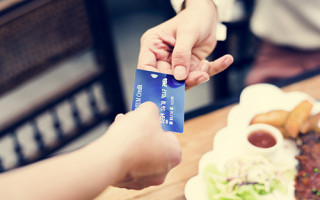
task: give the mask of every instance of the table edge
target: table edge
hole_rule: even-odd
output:
[[[236,95],[223,99],[219,100],[212,104],[206,105],[201,107],[185,113],[185,121],[192,119],[201,115],[203,115],[214,111],[225,107],[239,102],[240,94],[236,94]],[[269,83],[279,87],[284,87],[300,81],[302,81],[315,76],[320,75],[320,66],[319,68],[312,70],[310,70],[302,74],[289,78]]]

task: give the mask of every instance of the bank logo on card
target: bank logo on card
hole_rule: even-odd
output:
[[[159,76],[156,74],[151,74],[152,78],[157,78]]]
[[[183,132],[184,122],[184,110],[185,88],[185,81],[177,81],[172,75],[154,72],[137,69],[135,76],[134,90],[132,104],[132,110],[136,109],[143,103],[147,101],[152,101],[158,106],[160,115],[160,121],[163,130],[181,133]]]

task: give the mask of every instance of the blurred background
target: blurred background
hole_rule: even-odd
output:
[[[115,115],[120,112],[127,112],[131,106],[135,70],[138,58],[140,38],[145,31],[169,19],[175,15],[169,0],[116,0],[87,1],[73,0],[32,0],[19,1],[9,0],[0,0],[0,7],[0,140],[0,169],[4,171],[16,166],[24,165],[52,154],[79,148],[103,134]],[[185,113],[220,101],[231,96],[239,94],[244,86],[244,78],[249,68],[254,50],[254,39],[248,30],[247,12],[251,7],[238,0],[233,22],[228,24],[228,41],[219,42],[217,48],[209,58],[213,59],[230,52],[235,58],[235,62],[231,67],[208,82],[186,92],[185,101]]]

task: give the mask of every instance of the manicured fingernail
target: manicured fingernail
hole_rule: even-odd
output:
[[[183,66],[176,66],[174,69],[174,77],[178,80],[184,80],[187,76],[187,72],[185,67]]]
[[[202,76],[198,78],[197,81],[199,84],[203,83],[208,81],[210,79],[206,76]]]
[[[224,60],[224,64],[228,66],[232,64],[231,63],[233,62],[233,59],[229,57],[228,57]]]

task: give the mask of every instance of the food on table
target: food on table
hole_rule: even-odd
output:
[[[309,116],[309,117],[306,122],[302,125],[300,132],[303,134],[304,134],[311,130],[312,131],[320,132],[320,128],[319,124],[320,120],[320,113],[317,113],[317,114]]]
[[[254,116],[250,123],[251,124],[260,123],[264,123],[272,125],[278,128],[281,132],[285,138],[297,138],[299,133],[307,133],[307,132],[320,129],[318,123],[320,119],[320,115],[310,116],[311,111],[313,107],[313,105],[309,100],[305,100],[300,103],[291,111],[277,110],[273,110],[265,113],[261,113]]]
[[[272,125],[278,128],[282,133],[285,138],[291,138],[296,139],[296,143],[300,151],[300,155],[295,156],[299,163],[298,168],[298,174],[296,178],[295,195],[298,200],[320,200],[320,113],[311,116],[311,112],[313,105],[310,101],[305,100],[300,103],[291,111],[277,110],[273,110],[265,113],[261,113],[255,116],[249,124],[264,123]]]
[[[297,141],[298,146],[301,150],[300,155],[296,156],[296,157],[299,162],[298,171],[298,175],[296,176],[296,180],[295,195],[298,200],[320,200],[320,132],[310,132],[304,135],[300,135]]]
[[[280,110],[271,110],[271,111],[264,113],[258,114],[252,119],[251,124],[260,123],[264,123],[277,127],[282,127],[286,121],[288,117],[289,113],[288,111]]]
[[[253,132],[249,134],[248,139],[248,140],[252,145],[263,148],[269,148],[275,146],[277,141],[276,140],[273,135],[268,132],[267,132],[263,130],[259,130],[254,132]]]
[[[224,171],[219,171],[215,164],[208,165],[203,172],[206,179],[207,186],[207,190],[209,194],[209,200],[255,200],[259,199],[263,196],[270,194],[276,190],[284,194],[288,193],[287,186],[291,180],[295,178],[295,170],[285,166],[276,164],[266,157],[260,156],[250,156],[246,157],[243,157],[239,159],[230,159],[224,166]]]
[[[207,190],[209,196],[209,200],[254,200],[269,199],[269,195],[273,198],[276,191],[286,196],[288,193],[291,199],[291,193],[287,187],[295,180],[295,200],[320,200],[320,113],[312,114],[313,104],[310,100],[303,100],[291,110],[273,110],[255,115],[252,119],[249,124],[268,124],[278,128],[284,138],[293,139],[301,153],[296,158],[298,162],[297,170],[290,166],[280,165],[271,158],[262,155],[256,156],[248,156],[237,158],[230,158],[227,162],[223,163],[223,167],[217,163],[208,165],[204,170],[202,174],[206,180]],[[251,135],[249,134],[248,140],[256,146],[267,147],[273,146],[276,140],[269,135],[263,132],[255,132]],[[256,141],[268,140],[268,144],[261,144]],[[256,137],[261,137],[265,139],[256,139]]]
[[[295,156],[299,163],[298,170],[298,174],[296,178],[295,195],[298,200],[320,200],[320,113],[311,116],[311,112],[313,105],[309,100],[305,100],[300,103],[291,111],[277,110],[273,110],[265,113],[261,113],[257,115],[251,120],[250,124],[260,123],[264,123],[272,125],[278,128],[282,133],[285,138],[291,138],[296,139],[297,146],[300,150],[300,155]]]
[[[287,136],[291,137],[292,138],[296,138],[298,135],[302,126],[306,121],[310,115],[313,105],[310,101],[306,100],[304,100],[293,109],[290,113],[285,123],[284,128],[286,130]]]

